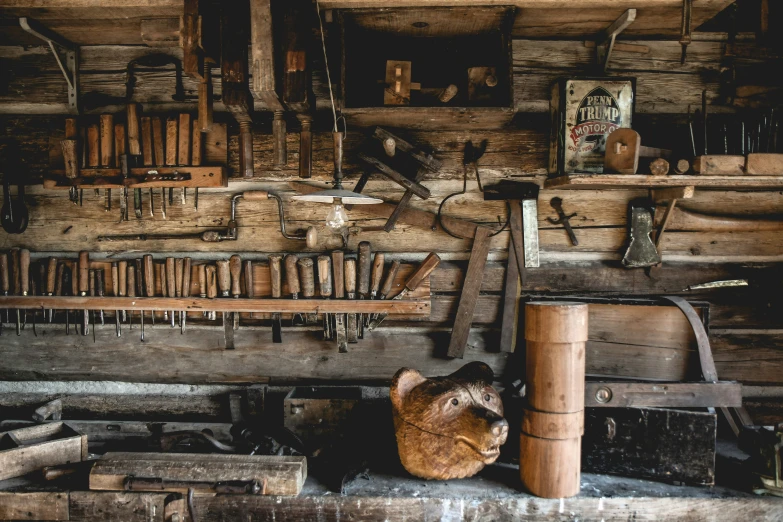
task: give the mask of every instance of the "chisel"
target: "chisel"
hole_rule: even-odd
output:
[[[97,269],[94,274],[95,278],[95,284],[96,292],[97,296],[101,298],[105,296],[105,273],[103,269]],[[103,315],[103,310],[100,310],[99,313]],[[104,324],[103,319],[101,324]]]
[[[242,263],[239,255],[232,255],[229,260],[229,268],[231,279],[231,296],[236,299],[240,298],[241,291],[240,282],[242,267]],[[235,331],[239,325],[239,312],[232,312],[232,327]]]
[[[0,290],[3,296],[9,296],[10,286],[8,264],[8,257],[6,253],[2,253],[0,256]],[[5,323],[10,323],[9,309],[5,309]],[[2,319],[0,319],[0,325],[3,323]]]
[[[346,259],[344,263],[344,282],[346,295],[348,300],[354,300],[356,297],[355,293],[356,285],[356,259]],[[346,339],[348,343],[358,343],[357,313],[348,313],[346,321]]]
[[[57,269],[57,273],[55,281],[55,287],[54,296],[63,296],[63,284],[65,265],[59,262]],[[54,316],[55,311],[53,311]]]
[[[154,297],[155,293],[154,266],[152,255],[147,254],[143,256],[143,270],[144,290],[145,290],[144,294],[146,298]],[[154,326],[154,311],[150,311],[151,324]]]
[[[323,299],[330,299],[332,292],[332,285],[331,262],[329,256],[323,255],[317,257],[318,268],[319,290],[320,294]],[[332,329],[332,319],[330,313],[323,313],[323,322],[324,340],[332,340],[334,337]]]
[[[19,285],[19,295],[24,296],[29,296],[29,281],[30,253],[28,249],[21,249],[19,252],[19,278],[20,276]],[[24,317],[23,324],[26,324],[27,309],[23,311]],[[16,312],[19,312],[18,308]]]
[[[76,263],[71,262],[69,261],[63,273],[63,291],[66,296],[78,296],[78,289],[76,273]],[[66,309],[66,334],[70,334],[70,309]],[[74,331],[78,334],[76,325],[74,323]]]
[[[140,139],[139,119],[140,105],[137,103],[130,103],[126,106],[128,149],[130,167],[136,167],[143,163]],[[134,209],[136,218],[140,219],[142,214],[141,203],[141,189],[134,189]],[[128,205],[126,200],[126,212],[130,212],[127,209]],[[127,188],[124,195],[127,199]]]
[[[79,130],[77,127],[77,120],[74,118],[66,118],[65,123],[65,139],[60,142],[63,153],[66,178],[72,183],[79,175],[80,166],[85,166],[84,161],[86,155],[84,149],[83,128],[82,131],[82,139],[79,140]],[[78,202],[77,187],[71,184],[69,190],[69,200],[74,204]],[[81,145],[82,149],[81,154],[79,149]]]
[[[167,297],[166,273],[165,266],[165,262],[163,263],[157,263],[155,266],[155,275],[161,290],[161,297]],[[163,312],[163,321],[168,323],[168,311],[164,307]]]
[[[282,256],[278,255],[269,255],[269,262],[271,285],[271,290],[272,298],[277,299],[281,299],[281,287],[282,283],[281,266]],[[272,333],[273,343],[282,343],[282,331],[281,316],[280,312],[274,312],[272,315]]]
[[[392,299],[397,300],[401,299],[411,292],[415,291],[421,282],[430,275],[440,262],[440,258],[434,253],[430,253],[409,278],[408,278],[402,291]],[[368,327],[370,331],[378,327],[388,315],[388,313],[381,313]]]
[[[380,287],[382,278],[385,259],[385,255],[382,253],[376,253],[373,259],[371,278],[370,299],[374,300],[378,294]],[[367,323],[369,323],[370,314],[367,314]]]
[[[181,296],[186,298],[190,297],[191,277],[191,257],[184,257],[182,265],[182,287]],[[182,310],[180,313],[180,320],[181,334],[184,334],[186,326],[187,314],[187,310]]]
[[[385,300],[387,296],[390,292],[398,271],[400,267],[400,261],[396,260],[393,261],[381,288],[379,298],[381,300]],[[377,319],[379,315],[378,313],[372,315],[371,322]]]
[[[53,296],[55,289],[57,273],[57,259],[51,256],[48,260],[46,278],[46,296]],[[53,309],[48,309],[48,322],[51,323],[53,322]]]
[[[292,295],[292,299],[297,300],[300,289],[300,284],[298,276],[298,270],[297,265],[298,259],[296,255],[290,254],[285,257],[286,279],[289,291]],[[292,319],[292,326],[300,326],[305,324],[304,316],[299,312],[294,312]]]
[[[114,122],[112,114],[100,114],[99,121],[100,128],[99,132],[100,136],[100,166],[104,168],[115,167],[114,158]],[[111,211],[111,189],[105,189],[105,211]]]
[[[175,297],[182,297],[184,264],[184,259],[180,258],[176,258],[174,267],[175,277]],[[182,312],[181,310],[177,312],[180,328],[182,328]]]
[[[206,270],[207,298],[212,299],[216,298],[217,296],[216,266],[211,265],[207,265],[205,270]],[[216,320],[216,312],[211,310],[208,314],[208,320]]]
[[[19,248],[12,248],[9,253],[11,269],[10,277],[11,281],[11,295],[20,295],[21,291],[19,281],[19,265],[20,261],[19,256]],[[16,312],[16,334],[20,336],[21,324],[21,318],[20,311],[17,307]]]
[[[136,271],[135,266],[129,265],[127,268],[127,296],[131,298],[136,297]],[[133,312],[131,309],[128,313],[129,328],[132,329],[132,324]]]
[[[302,258],[297,261],[297,265],[299,274],[299,280],[301,288],[302,298],[311,299],[315,296],[314,275],[314,266],[312,258]],[[305,325],[313,324],[317,322],[316,314],[307,313],[305,316]]]
[[[78,264],[78,290],[81,297],[87,296],[89,291],[89,254],[86,250],[79,253]],[[88,310],[83,310],[82,325],[82,335],[85,336],[88,334],[89,326],[89,319]]]
[[[118,289],[119,291],[117,295],[120,297],[124,297],[126,295],[127,283],[127,273],[128,265],[127,261],[123,260],[118,262]],[[126,310],[121,310],[121,322],[127,322],[127,317]]]
[[[246,260],[244,263],[245,287],[246,293],[248,299],[255,299],[254,278],[253,266],[252,261]],[[252,312],[247,315],[252,319],[254,317]]]
[[[206,265],[201,264],[197,266],[198,277],[199,295],[200,298],[207,298],[206,271]],[[202,311],[202,317],[207,317],[207,311]]]
[[[176,297],[176,280],[175,259],[172,257],[167,257],[165,261],[166,287],[166,294],[168,298],[172,298]],[[170,314],[170,324],[171,328],[175,328],[175,312],[172,308],[169,312]]]
[[[229,297],[231,288],[231,278],[229,264],[229,260],[219,260],[216,262],[217,270],[217,281],[221,297]],[[225,344],[225,348],[229,350],[234,349],[234,334],[233,325],[230,317],[230,313],[222,311],[224,330]]]
[[[335,299],[344,299],[344,255],[342,251],[334,251],[331,253],[333,273],[333,287]],[[346,314],[341,313],[339,314],[334,314],[334,326],[339,353],[347,353]]]
[[[96,274],[96,270],[93,269],[89,269],[88,274],[89,295],[92,297],[96,296],[95,280]],[[93,338],[94,344],[96,341],[96,324],[94,318],[93,310],[90,310],[90,314],[92,318],[93,330]]]
[[[126,138],[125,125],[121,123],[117,123],[114,127],[114,142],[115,164],[121,168],[121,173],[126,177],[123,171],[122,158],[125,157],[126,166],[125,169],[129,168],[127,153]],[[128,201],[128,191],[127,187],[123,187],[120,191],[120,199],[121,221],[128,221],[127,207]],[[109,190],[106,195],[110,197]]]
[[[111,265],[112,293],[113,296],[118,297],[119,295],[119,270],[117,262],[112,262]],[[115,310],[115,332],[117,337],[121,337],[121,315],[120,310]]]
[[[358,244],[358,279],[357,283],[359,299],[364,300],[368,299],[370,294],[370,285],[372,261],[371,247],[369,242],[363,241]],[[359,338],[363,338],[364,330],[364,314],[358,314],[357,331]]]

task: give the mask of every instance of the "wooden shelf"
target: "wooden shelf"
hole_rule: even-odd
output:
[[[176,167],[150,167],[132,168],[127,179],[122,178],[120,168],[97,168],[81,169],[79,177],[72,180],[65,178],[63,170],[51,170],[51,177],[43,181],[44,189],[67,189],[73,186],[99,189],[140,188],[212,188],[228,186],[227,167],[221,166],[188,166]],[[178,174],[183,175],[189,179],[177,181],[169,180],[147,180],[154,177],[156,173],[161,176],[166,176]]]
[[[601,174],[569,174],[545,180],[544,189],[622,189],[645,188],[658,188],[692,186],[696,188],[703,188],[736,190],[759,189],[783,189],[783,176],[719,176],[681,175],[658,176],[644,175]]]

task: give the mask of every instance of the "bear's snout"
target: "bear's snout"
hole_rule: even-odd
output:
[[[503,418],[499,419],[501,420],[497,420],[491,424],[490,430],[492,434],[496,437],[501,438],[505,440],[507,436],[509,427],[507,421]]]

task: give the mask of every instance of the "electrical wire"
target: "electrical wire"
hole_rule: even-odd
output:
[[[334,100],[331,81],[326,48],[323,24],[321,18],[320,6],[318,0],[315,1],[320,30],[320,34],[322,43],[327,80],[329,91],[331,107],[334,121],[333,131],[338,133],[338,119],[336,113],[336,108]]]

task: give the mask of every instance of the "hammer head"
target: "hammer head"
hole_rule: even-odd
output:
[[[539,187],[536,183],[528,182],[522,182],[507,180],[501,180],[498,184],[490,186],[484,187],[484,200],[521,200],[538,199]]]

